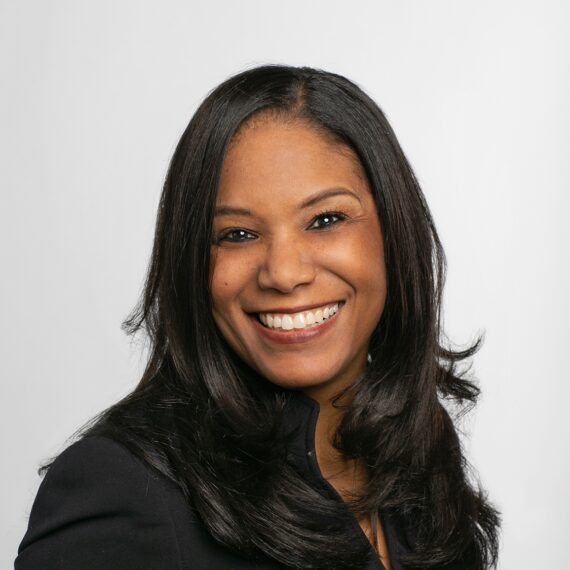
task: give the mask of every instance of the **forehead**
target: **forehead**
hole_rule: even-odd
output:
[[[358,192],[367,192],[368,186],[363,167],[355,152],[348,146],[337,141],[333,137],[302,121],[287,121],[271,119],[257,119],[250,122],[240,129],[230,145],[224,161],[217,203],[244,199],[259,200],[267,196],[302,200],[307,194],[327,187],[346,186]]]

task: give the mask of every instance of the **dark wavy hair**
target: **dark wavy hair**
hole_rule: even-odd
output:
[[[181,138],[171,161],[160,202],[152,257],[142,299],[125,323],[128,333],[145,332],[150,342],[150,355],[143,378],[131,394],[95,418],[81,433],[112,436],[178,485],[215,540],[249,559],[271,559],[291,568],[362,568],[367,555],[363,546],[343,535],[341,525],[315,529],[314,512],[328,513],[331,521],[343,519],[342,508],[313,488],[286,461],[291,434],[282,429],[289,392],[266,381],[237,357],[214,324],[209,283],[213,214],[224,157],[232,139],[247,121],[263,113],[278,120],[302,121],[352,149],[361,161],[376,203],[384,238],[388,288],[385,309],[370,341],[371,364],[352,388],[355,392],[336,433],[335,446],[348,458],[363,458],[370,468],[370,480],[362,494],[349,503],[354,512],[378,513],[380,509],[390,509],[404,521],[413,538],[413,552],[401,560],[410,568],[439,568],[460,559],[465,569],[493,568],[497,564],[499,516],[469,472],[450,410],[465,411],[475,403],[479,391],[462,363],[479,348],[480,338],[465,350],[453,350],[443,337],[440,308],[445,269],[444,253],[422,191],[390,125],[376,103],[354,83],[339,75],[306,67],[268,65],[241,72],[216,87],[200,105]]]

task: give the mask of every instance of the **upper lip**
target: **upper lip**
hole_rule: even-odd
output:
[[[325,302],[289,308],[284,307],[280,307],[251,312],[257,314],[289,314],[301,312],[306,311],[325,306],[333,305],[337,303],[343,303],[339,300],[335,300],[330,302]]]

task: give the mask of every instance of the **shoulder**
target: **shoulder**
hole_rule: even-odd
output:
[[[106,437],[89,436],[73,444],[60,454],[50,467],[39,488],[30,516],[28,529],[21,543],[16,561],[16,569],[41,568],[134,568],[142,565],[146,568],[182,568],[177,541],[177,518],[184,517],[188,523],[192,516],[182,497],[172,484],[120,444]]]
[[[134,497],[141,492],[141,484],[150,482],[157,477],[149,468],[122,445],[107,437],[89,436],[71,445],[60,454],[50,466],[42,483],[42,487],[47,487],[48,493],[56,492],[60,486],[64,486],[67,492],[77,490],[88,493],[93,492],[97,495],[118,495],[122,498]],[[147,495],[148,485],[144,484],[144,494]],[[127,495],[122,494],[127,490]]]

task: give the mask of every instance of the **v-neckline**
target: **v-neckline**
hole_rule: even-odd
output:
[[[295,392],[292,397],[310,412],[309,420],[306,425],[304,436],[304,444],[306,465],[332,496],[342,503],[350,514],[350,518],[355,534],[362,543],[366,545],[369,551],[369,563],[365,570],[386,570],[384,564],[368,538],[354,514],[348,507],[347,503],[334,487],[322,474],[317,460],[315,446],[316,425],[320,411],[319,403],[301,392]],[[381,511],[380,516],[387,548],[391,570],[401,570],[395,556],[396,551],[393,534],[387,530],[384,522],[385,518]]]

